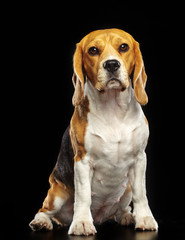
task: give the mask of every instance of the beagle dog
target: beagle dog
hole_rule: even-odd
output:
[[[140,105],[145,105],[148,101],[145,87],[147,78],[141,53],[139,48],[139,44],[130,34],[118,29],[106,29],[92,32],[83,38],[77,45],[73,60],[74,66],[73,84],[75,89],[72,101],[75,108],[70,124],[64,134],[57,162],[49,178],[50,188],[41,208],[30,223],[30,227],[34,230],[44,229],[49,230],[53,229],[53,221],[61,225],[70,225],[68,234],[81,235],[91,235],[96,233],[95,225],[113,218],[121,225],[135,225],[135,229],[144,230],[158,230],[158,225],[152,214],[147,200],[145,183],[146,159],[145,150],[149,135],[149,129],[147,120]],[[132,200],[133,210],[129,207]],[[132,73],[133,80],[129,79]]]

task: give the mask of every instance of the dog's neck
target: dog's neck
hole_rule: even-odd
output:
[[[85,93],[91,102],[96,108],[103,108],[107,107],[112,108],[119,107],[123,110],[121,111],[126,111],[128,108],[133,96],[132,90],[131,81],[129,87],[123,91],[122,91],[118,89],[107,89],[103,92],[98,91],[91,83],[90,80],[86,80],[88,81],[85,84]]]
[[[118,126],[122,123],[124,123],[131,126],[131,130],[136,128],[136,124],[140,124],[141,113],[142,113],[140,104],[136,101],[131,83],[131,80],[129,87],[123,91],[118,90],[114,89],[110,89],[102,93],[100,92],[96,89],[94,87],[88,79],[85,84],[85,91],[84,93],[87,97],[89,101],[90,113],[92,114],[103,121],[107,124],[114,127]]]
[[[103,93],[98,91],[91,83],[88,79],[85,84],[85,90],[84,94],[88,97],[90,108],[91,113],[96,114],[94,115],[100,116],[100,115],[104,118],[112,118],[110,119],[116,118],[121,120],[122,119],[131,114],[131,110],[135,110],[135,114],[140,106],[136,101],[134,95],[133,89],[130,80],[130,84],[128,88],[123,91],[115,89],[109,89],[103,92]],[[129,106],[132,105],[132,107]]]

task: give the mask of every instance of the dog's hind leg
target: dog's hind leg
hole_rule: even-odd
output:
[[[30,226],[32,230],[36,231],[41,230],[51,230],[53,229],[53,225],[51,219],[60,211],[62,207],[69,198],[70,197],[70,193],[64,184],[53,177],[53,174],[51,174],[49,180],[50,184],[50,188],[41,208],[30,223],[29,226]]]
[[[119,205],[118,211],[116,215],[116,219],[119,224],[126,226],[134,225],[135,223],[134,218],[131,212],[131,207],[129,206],[132,199],[132,193],[130,183],[128,183],[128,185],[123,195],[120,200]]]

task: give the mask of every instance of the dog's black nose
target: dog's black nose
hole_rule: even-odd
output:
[[[108,71],[112,73],[118,70],[120,66],[120,62],[116,60],[106,60],[108,61],[104,62],[103,67]]]

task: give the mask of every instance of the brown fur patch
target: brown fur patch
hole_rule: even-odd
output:
[[[57,180],[53,177],[53,173],[52,172],[49,178],[50,188],[51,189],[49,189],[46,197],[43,203],[43,204],[42,208],[37,212],[45,212],[54,210],[54,203],[55,197],[59,197],[65,200],[66,199],[68,199],[71,194],[71,190],[66,187],[63,183]]]
[[[84,147],[84,140],[87,124],[87,115],[90,110],[89,109],[89,101],[87,95],[83,100],[81,104],[75,107],[75,110],[71,120],[70,129],[71,142],[72,142],[73,149],[75,156],[74,158],[75,162],[80,160],[83,159],[86,153],[86,151]]]
[[[146,116],[144,116],[146,124],[149,126],[148,120],[147,120]]]
[[[132,189],[130,183],[129,181],[126,189],[125,192],[128,193],[132,191]]]

